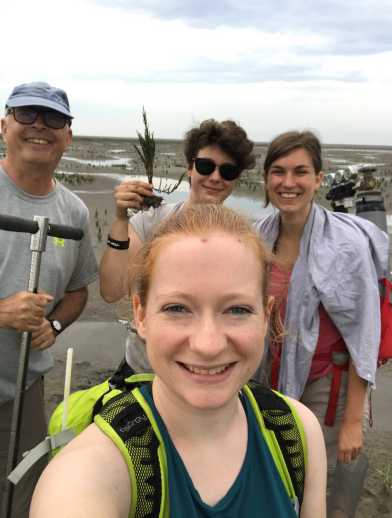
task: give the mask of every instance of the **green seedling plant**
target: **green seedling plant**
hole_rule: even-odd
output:
[[[152,186],[154,175],[154,167],[156,155],[156,146],[154,134],[150,129],[145,108],[143,106],[142,115],[143,125],[144,127],[143,134],[137,131],[138,144],[132,144],[143,166],[148,181]],[[186,172],[184,172],[176,183],[172,185],[169,184],[167,175],[169,174],[166,169],[164,182],[160,178],[159,186],[154,188],[156,191],[162,193],[169,194],[175,191],[178,187],[186,174]],[[145,201],[144,205],[148,207],[152,206],[155,207],[160,205],[162,198],[158,196],[154,196],[150,197],[145,197]]]
[[[134,148],[142,163],[143,164],[148,181],[151,185],[153,181],[154,171],[154,165],[156,150],[154,135],[150,130],[148,122],[147,115],[145,108],[143,106],[142,115],[143,122],[144,128],[144,132],[143,136],[138,130],[137,134],[139,145],[133,144]]]
[[[164,181],[162,177],[160,179],[159,185],[156,191],[163,192],[166,194],[170,194],[175,191],[183,180],[187,173],[186,174],[186,170],[175,183],[171,185],[168,182],[168,172],[166,168],[165,172],[165,176]]]
[[[388,494],[392,494],[392,463],[388,463],[380,469],[376,469],[377,472],[382,478],[383,485]]]
[[[77,185],[85,183],[90,183],[94,181],[94,177],[89,175],[79,174],[75,174],[73,173],[67,174],[60,172],[56,171],[54,177],[55,175],[55,179],[62,183],[64,183],[70,185]]]

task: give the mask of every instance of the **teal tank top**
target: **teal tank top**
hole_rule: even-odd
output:
[[[203,502],[194,486],[183,462],[175,447],[161,418],[153,402],[151,385],[143,385],[140,390],[152,409],[158,426],[163,438],[167,456],[170,512],[170,518],[235,518],[296,518],[297,514],[294,510],[258,425],[256,418],[247,397],[240,398],[246,413],[248,425],[248,441],[246,455],[240,472],[227,493],[216,505],[210,506]]]

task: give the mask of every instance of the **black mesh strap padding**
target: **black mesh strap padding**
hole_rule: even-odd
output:
[[[111,399],[103,408],[100,414],[102,418],[110,424],[123,441],[130,456],[136,477],[137,497],[135,518],[155,518],[159,516],[162,497],[162,486],[161,473],[158,455],[158,449],[159,443],[148,418],[144,411],[131,392],[125,392]]]
[[[127,388],[131,389],[141,385],[143,383],[132,382],[132,384],[127,382],[127,378],[135,373],[131,367],[126,363],[125,359],[123,359],[115,372],[108,381],[109,383],[109,387],[107,391],[103,394],[100,397],[95,403],[93,407],[92,416],[92,422],[95,416],[100,413],[103,406],[103,401],[105,397],[111,390],[116,389],[122,390]]]
[[[305,475],[305,454],[299,429],[289,406],[284,399],[257,382],[252,381],[247,383],[255,398],[267,428],[273,431],[277,440],[291,478],[294,489],[300,505],[302,504],[304,491]]]
[[[93,422],[94,418],[101,410],[103,406],[103,400],[106,395],[113,389],[109,388],[108,389],[108,390],[98,398],[94,404],[92,411],[91,422]]]
[[[126,385],[125,379],[136,373],[135,372],[130,365],[129,367],[124,357],[114,373],[110,378],[109,382],[111,386],[119,389],[123,389]]]
[[[134,396],[129,390],[116,396],[107,403],[100,412],[100,416],[111,425],[124,443],[130,456],[135,471],[138,497],[137,497],[135,518],[159,518],[162,495],[162,485],[161,472],[158,454],[159,443],[148,417]],[[290,408],[283,398],[256,382],[251,381],[248,385],[254,396],[264,420],[266,427],[274,433],[286,464],[298,500],[301,506],[303,499],[305,472],[305,455],[300,433],[296,422]],[[133,388],[146,382],[131,383]]]

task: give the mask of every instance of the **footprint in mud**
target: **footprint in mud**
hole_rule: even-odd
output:
[[[84,369],[84,368],[86,369],[91,367],[91,363],[87,361],[76,361],[75,364],[79,367]]]

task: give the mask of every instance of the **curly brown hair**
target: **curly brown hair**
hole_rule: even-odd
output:
[[[184,141],[184,152],[187,162],[189,168],[191,168],[194,160],[201,149],[208,146],[213,145],[217,146],[234,160],[241,170],[254,168],[255,164],[255,156],[253,153],[254,143],[248,139],[247,135],[244,129],[235,122],[231,120],[227,120],[220,122],[213,119],[207,119],[200,124],[200,126],[193,128],[186,133]]]

